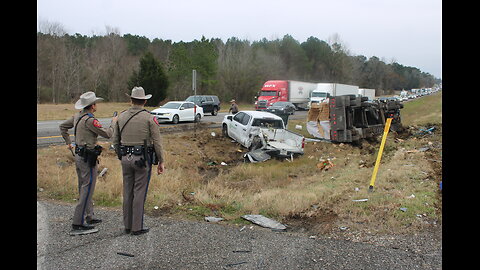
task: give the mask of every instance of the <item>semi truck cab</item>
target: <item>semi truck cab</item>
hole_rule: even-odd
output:
[[[288,101],[288,81],[271,80],[266,82],[265,82],[260,92],[258,99],[255,103],[255,110],[265,110],[274,103],[280,101]]]

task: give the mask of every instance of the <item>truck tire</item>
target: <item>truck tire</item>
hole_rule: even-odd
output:
[[[213,107],[212,113],[211,111],[212,116],[216,116],[218,113],[218,108],[217,107]]]
[[[226,124],[223,124],[222,129],[222,136],[226,138],[230,137],[228,135],[228,128]]]

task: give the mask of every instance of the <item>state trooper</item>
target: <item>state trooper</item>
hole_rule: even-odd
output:
[[[59,128],[69,150],[75,149],[75,161],[78,180],[79,199],[74,211],[71,234],[76,235],[92,233],[98,231],[93,224],[101,223],[101,220],[94,217],[92,197],[94,192],[96,182],[98,165],[97,158],[100,155],[102,147],[96,143],[98,135],[108,139],[113,135],[113,125],[116,121],[117,117],[112,118],[112,122],[109,128],[104,128],[96,118],[93,113],[97,111],[97,103],[103,99],[96,96],[94,92],[88,91],[80,96],[80,98],[75,104],[75,109],[80,109],[80,111],[59,125]],[[74,127],[75,144],[72,144],[68,130]]]
[[[157,174],[161,174],[165,171],[164,164],[164,158],[161,141],[160,129],[158,121],[151,113],[143,108],[149,98],[151,98],[151,94],[145,95],[145,90],[141,87],[134,87],[131,92],[131,95],[125,94],[130,97],[132,106],[118,116],[118,120],[114,126],[113,143],[118,157],[121,161],[123,180],[123,218],[125,233],[134,235],[138,235],[149,232],[149,228],[144,227],[143,221],[144,213],[144,206],[151,176],[152,165],[158,165],[157,170]]]

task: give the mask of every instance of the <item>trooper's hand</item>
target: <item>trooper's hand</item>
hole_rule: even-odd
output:
[[[72,144],[68,144],[67,147],[69,149],[73,149],[74,147],[74,145]]]
[[[157,167],[157,175],[158,175],[162,174],[165,170],[164,163],[159,163]]]
[[[114,116],[113,118],[112,116],[112,123],[114,123],[118,120],[118,116]]]

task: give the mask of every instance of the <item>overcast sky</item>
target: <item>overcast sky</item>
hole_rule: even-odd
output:
[[[207,38],[220,38],[225,41],[232,36],[253,41],[265,38],[269,40],[280,39],[287,33],[300,42],[304,42],[308,37],[313,36],[325,41],[337,33],[352,55],[377,56],[389,63],[393,60],[405,66],[413,66],[438,78],[442,78],[442,9],[441,0],[243,0],[239,1],[215,0],[130,0],[37,0],[37,28],[39,19],[60,23],[69,34],[79,33],[85,35],[103,35],[107,26],[116,27],[122,35],[126,33],[148,37],[151,41],[155,38],[172,40],[173,42],[199,40],[203,35]]]

